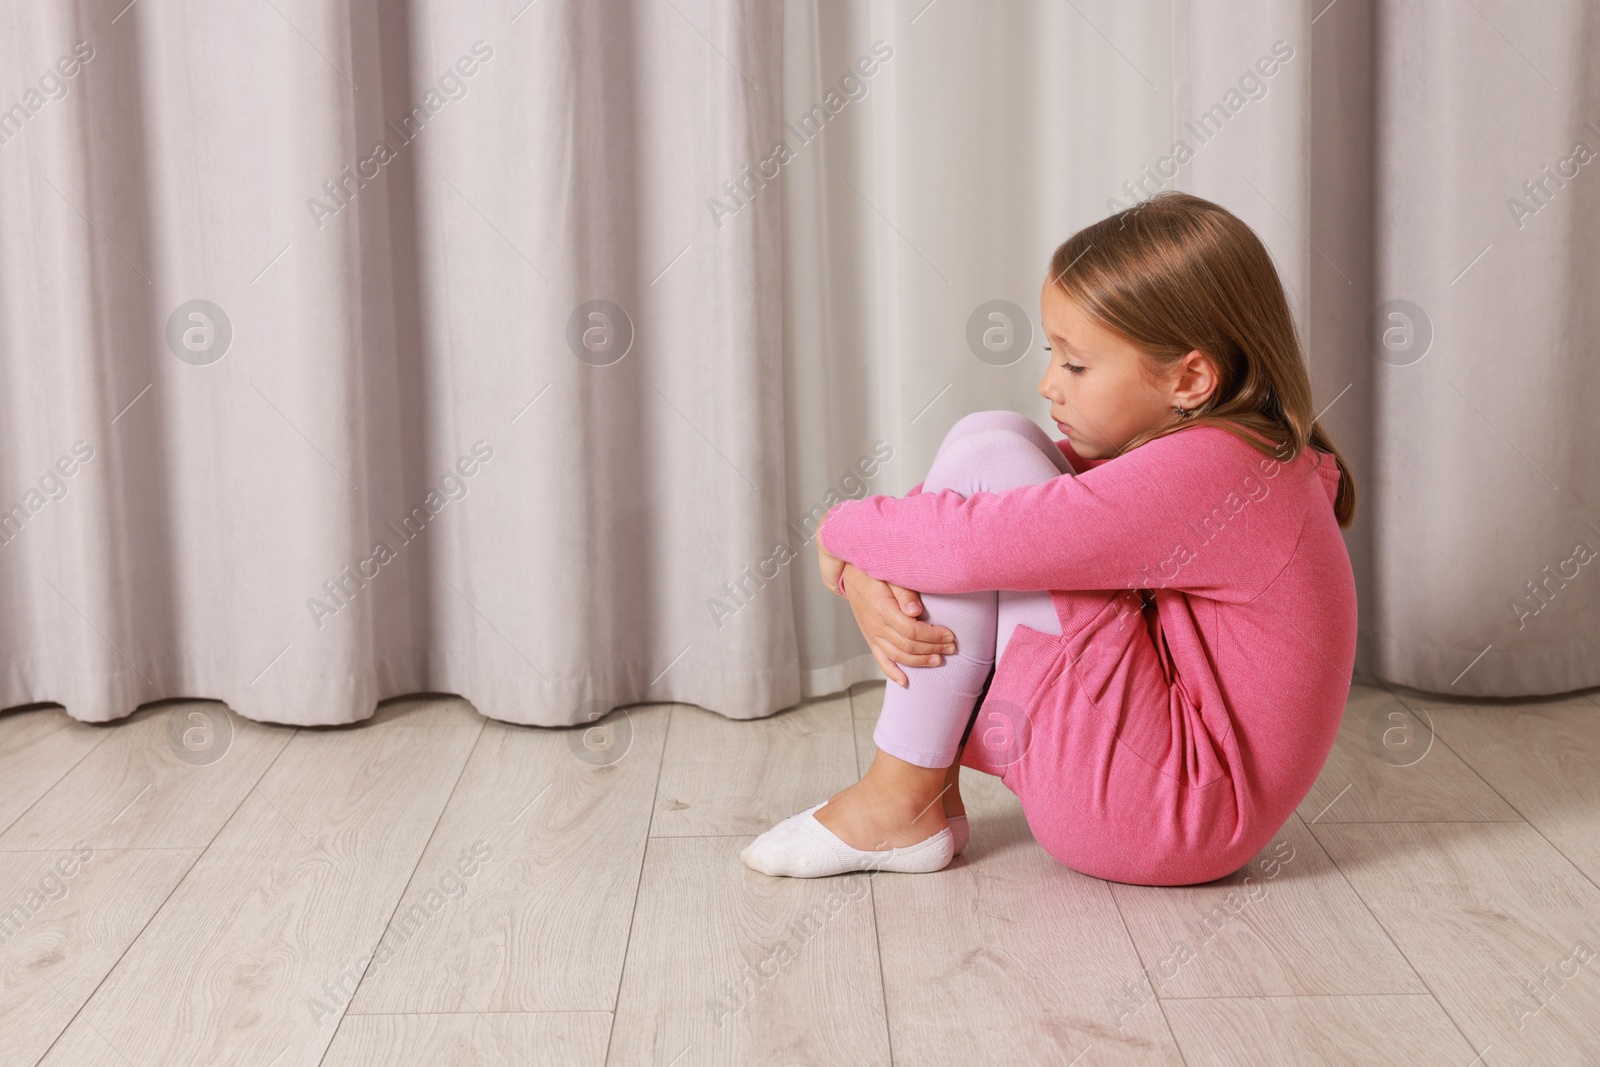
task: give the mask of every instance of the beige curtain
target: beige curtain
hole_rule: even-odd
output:
[[[350,2],[50,4],[0,0],[0,705],[58,702],[80,720],[110,721],[167,696],[214,697],[248,718],[306,724],[356,722],[389,695],[454,691],[498,720],[563,726],[633,702],[681,701],[747,719],[877,676],[845,607],[816,583],[810,530],[835,499],[910,488],[950,425],[966,411],[1005,406],[1040,419],[1037,293],[1050,250],[1075,229],[1166,183],[1223,201],[1264,234],[1290,284],[1325,419],[1361,478],[1362,518],[1348,536],[1362,592],[1362,670],[1440,692],[1533,694],[1600,682],[1596,432],[1577,407],[1595,394],[1593,126],[1595,15],[1571,3],[1529,22],[1493,6],[1189,4],[919,2]]]

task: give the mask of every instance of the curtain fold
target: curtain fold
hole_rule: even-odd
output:
[[[1391,4],[1363,0],[1287,5],[1241,0],[1214,3],[1174,0],[1174,136],[1194,149],[1175,184],[1230,207],[1263,236],[1289,286],[1324,424],[1353,466],[1360,497],[1358,522],[1347,534],[1362,608],[1356,670],[1434,693],[1505,697],[1551,694],[1600,685],[1600,427],[1579,410],[1600,393],[1595,292],[1600,290],[1599,106],[1593,57],[1600,42],[1600,12],[1580,0],[1546,5],[1532,21],[1513,3]],[[1279,43],[1294,56],[1268,76],[1255,64]]]

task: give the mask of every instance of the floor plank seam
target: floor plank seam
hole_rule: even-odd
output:
[[[1139,966],[1142,978],[1148,983],[1149,973],[1138,944],[1132,935],[1116,893],[1107,884],[1106,889],[1123,929],[1125,939],[1132,949]],[[1151,983],[1152,999],[1156,1004],[1163,1024],[1174,1047],[1178,1052],[1184,1067],[1188,1067],[1187,1055],[1162,1005],[1162,998],[1155,985]]]
[[[467,768],[482,742],[487,723],[478,724],[478,732],[473,745],[466,754],[451,789],[446,795],[422,848],[418,851],[416,860],[406,882],[396,897],[389,917],[379,930],[378,945],[382,944],[383,937],[392,924],[401,904],[411,888],[422,861],[453,799]],[[337,1039],[346,1018],[350,1015],[349,1008],[360,994],[362,987],[376,954],[376,944],[368,957],[368,962],[344,1006],[317,1064],[321,1067]],[[458,989],[457,994],[466,1002],[465,994]],[[473,1013],[481,1017],[482,1013],[473,1006]],[[501,1033],[501,1038],[510,1041]]]
[[[666,705],[668,713],[661,746],[658,754],[656,775],[652,787],[648,821],[635,884],[633,907],[630,912],[629,927],[623,941],[623,961],[618,973],[618,978],[611,1011],[611,1026],[608,1030],[606,1046],[601,1063],[609,1063],[615,1032],[616,1019],[620,1011],[620,996],[627,974],[627,962],[632,946],[632,935],[639,907],[644,869],[647,861],[657,803],[656,799],[660,794],[660,780],[670,742],[671,729],[677,713],[677,703],[670,702]]]
[[[546,1015],[555,1016],[578,1015],[603,1015],[610,1016],[615,1013],[602,1009],[519,1009],[511,1010],[482,1012],[474,1010],[464,1011],[390,1011],[378,1012],[352,1011],[345,1013],[349,1016],[368,1018],[393,1017],[402,1018],[420,1016],[455,1017],[472,1017],[492,1015]]]
[[[1159,999],[1170,1002],[1217,1000],[1230,1000],[1261,1001],[1277,999],[1284,1000],[1313,1000],[1332,997],[1341,998],[1354,998],[1373,997],[1388,998],[1407,997],[1434,1000],[1432,994],[1425,992],[1402,992],[1370,991],[1368,992],[1336,993],[1277,993],[1216,995],[1166,996]]]
[[[869,871],[867,875],[869,880],[869,898],[870,906],[868,914],[873,933],[874,954],[880,981],[880,998],[886,1045],[888,1050],[890,1067],[895,1067],[896,1062],[893,1024],[890,1016],[887,999],[887,983],[883,965],[882,935],[878,920],[877,909],[875,872]],[[855,746],[855,722],[852,708],[851,736],[853,751],[857,758],[857,765],[859,769],[859,746]]]

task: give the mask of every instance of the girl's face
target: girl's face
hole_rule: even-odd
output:
[[[1086,459],[1114,455],[1128,440],[1145,431],[1165,425],[1177,419],[1176,406],[1192,409],[1204,403],[1217,383],[1209,360],[1197,349],[1186,354],[1168,382],[1150,382],[1140,349],[1087,317],[1049,278],[1041,291],[1041,317],[1049,349],[1049,364],[1037,391],[1052,404],[1052,416],[1075,452]]]

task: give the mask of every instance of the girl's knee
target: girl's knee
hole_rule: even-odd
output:
[[[1028,433],[1025,427],[1033,427],[1036,432],[1038,427],[1029,419],[1020,413],[1005,409],[996,409],[972,412],[959,419],[946,434],[945,442],[949,442],[975,432],[993,429],[1003,429],[1022,434]]]
[[[1034,440],[1008,429],[988,428],[973,431],[941,448],[930,468],[924,487],[926,492],[951,487],[964,494],[981,488],[993,491],[1046,481],[1062,474]]]
[[[1015,453],[1039,452],[1037,445],[1026,436],[1012,429],[999,427],[989,427],[974,430],[949,443],[947,447],[941,449],[941,455],[947,452],[954,456],[973,457],[991,456]]]

